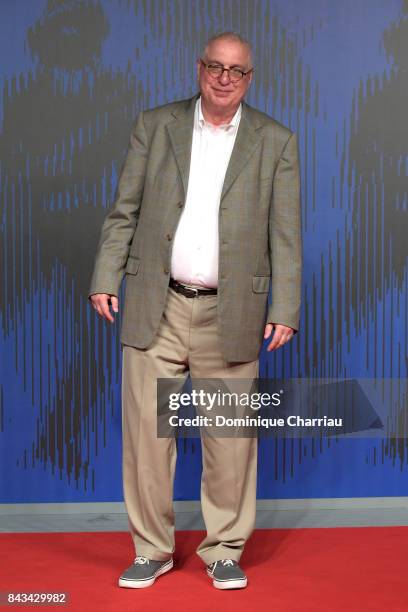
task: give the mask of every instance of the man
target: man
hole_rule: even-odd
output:
[[[108,301],[118,313],[118,295],[121,279],[126,272],[126,288],[121,339],[123,347],[122,382],[123,472],[124,497],[137,556],[133,564],[120,576],[119,585],[134,588],[147,587],[173,566],[174,538],[173,485],[176,456],[175,438],[157,438],[156,378],[209,378],[254,379],[258,374],[258,359],[263,339],[272,337],[267,350],[281,348],[299,329],[301,253],[299,198],[300,192],[296,134],[243,101],[252,79],[253,70],[250,45],[237,34],[225,32],[210,39],[197,63],[199,95],[140,113],[134,125],[113,208],[107,216],[102,229],[89,297],[98,314],[113,323]],[[201,501],[207,534],[196,550],[216,588],[243,588],[248,581],[238,562],[255,523],[256,499],[257,438],[226,438],[201,436],[203,455]],[[272,284],[272,302],[267,310],[270,280]]]

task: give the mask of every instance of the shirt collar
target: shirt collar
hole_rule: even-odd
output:
[[[205,124],[206,125],[212,125],[207,123],[202,113],[201,102],[201,96],[197,99],[195,111],[196,119],[196,123],[197,127],[203,128]],[[222,124],[216,127],[222,127],[226,129],[236,126],[239,122],[241,116],[242,110],[242,105],[241,102],[235,114],[228,124]]]

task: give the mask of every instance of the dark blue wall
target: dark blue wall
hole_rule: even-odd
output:
[[[120,350],[118,321],[115,327],[100,322],[87,303],[87,291],[102,220],[112,203],[132,121],[140,110],[195,93],[195,61],[206,38],[218,30],[235,29],[250,39],[254,47],[256,72],[247,102],[267,112],[298,133],[301,159],[304,257],[303,306],[300,333],[277,354],[261,354],[261,373],[268,377],[407,378],[407,160],[408,124],[406,120],[408,36],[408,4],[400,0],[316,0],[312,3],[293,0],[90,1],[2,0],[0,26],[1,85],[0,302],[0,386],[1,502],[114,501],[122,499],[121,462]],[[407,443],[398,430],[398,418],[382,438],[261,441],[258,494],[259,498],[407,495]],[[179,446],[175,499],[199,499],[201,451],[197,440]]]

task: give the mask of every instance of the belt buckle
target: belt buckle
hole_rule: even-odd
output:
[[[193,297],[197,297],[198,296],[198,292],[199,290],[197,288],[187,287],[184,286],[184,289],[190,292],[193,292]]]

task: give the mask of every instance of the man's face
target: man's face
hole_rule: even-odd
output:
[[[246,92],[252,79],[252,72],[245,76],[238,82],[231,82],[229,75],[225,70],[221,76],[213,78],[199,60],[197,63],[199,86],[202,98],[207,107],[222,112],[227,112],[236,108],[245,95]],[[207,64],[221,64],[227,68],[236,67],[245,72],[251,68],[249,52],[247,46],[235,41],[225,40],[221,39],[212,42],[208,47],[206,55],[202,59]]]

